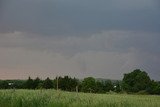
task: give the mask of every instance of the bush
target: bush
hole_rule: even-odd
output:
[[[143,90],[138,92],[135,94],[142,95],[148,95],[149,93],[145,90]]]

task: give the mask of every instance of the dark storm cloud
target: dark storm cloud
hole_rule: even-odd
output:
[[[5,1],[6,5],[2,7],[4,12],[1,12],[2,16],[0,23],[1,32],[6,31],[6,32],[15,31],[20,31],[36,33],[47,35],[59,35],[57,36],[64,35],[62,36],[71,35],[82,35],[80,36],[88,35],[99,32],[103,30],[137,30],[142,31],[159,32],[160,24],[159,17],[160,19],[159,7],[156,1],[152,0],[140,0],[142,1],[134,0],[129,1],[127,0],[114,0],[116,1],[110,0],[82,0],[44,0],[46,1],[40,0],[16,0],[12,1]],[[4,0],[2,0],[3,4]]]
[[[141,68],[147,71],[153,79],[159,80],[160,72],[160,41],[160,20],[160,2],[157,0],[9,0],[0,0],[0,73],[2,74],[1,78],[25,78],[30,75],[43,77],[61,75],[67,75],[76,76],[79,78],[87,76],[101,77],[115,79],[122,79],[123,73],[129,72],[134,69]]]
[[[14,73],[21,74],[22,70],[24,75],[22,77],[17,75],[13,78],[24,78],[30,75],[34,76],[39,75],[43,77],[45,76],[66,75],[77,76],[78,78],[82,78],[88,76],[101,77],[105,78],[118,79],[122,79],[123,74],[132,70],[138,68],[142,69],[148,72],[151,78],[158,80],[160,75],[159,68],[160,60],[159,54],[160,56],[159,39],[160,41],[159,33],[138,32],[132,31],[105,31],[103,32],[94,34],[94,35],[86,37],[77,37],[70,36],[66,38],[56,39],[54,38],[56,37],[39,36],[32,34],[20,32],[8,33],[0,33],[0,70],[2,73],[6,71],[11,72],[10,74]],[[6,77],[11,78],[8,74]],[[33,35],[32,37],[27,35]]]

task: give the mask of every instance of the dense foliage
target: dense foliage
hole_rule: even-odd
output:
[[[133,72],[126,74],[124,74],[123,83],[123,89],[127,91],[128,92],[138,92],[142,90],[146,90],[149,85],[150,81],[151,81],[150,78],[147,73],[142,71],[138,69],[136,70],[133,71]]]
[[[140,92],[151,94],[159,94],[160,96],[160,83],[150,79],[150,78],[147,73],[138,69],[134,70],[133,72],[126,74],[124,74],[123,82],[122,86],[123,90],[127,91],[128,92],[137,92],[142,93]]]
[[[52,80],[48,77],[44,80],[42,80],[38,77],[34,79],[33,80],[30,76],[27,80],[0,80],[0,89],[12,89],[10,88],[19,89],[50,89],[52,88],[67,91],[74,91],[87,92],[98,93],[115,92],[119,93],[120,92],[134,93],[147,94],[156,94],[160,95],[160,82],[155,81],[150,79],[150,78],[147,73],[138,69],[137,69],[132,72],[127,74],[124,74],[123,80],[121,81],[114,81],[101,79],[101,80],[96,79],[92,77],[88,77],[83,79],[84,80],[79,80],[75,78],[72,78],[68,76],[60,77],[56,77],[56,78]]]

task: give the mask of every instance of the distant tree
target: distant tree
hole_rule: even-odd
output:
[[[59,77],[58,80],[58,85],[59,89],[67,91],[75,91],[76,89],[77,84],[78,86],[78,80],[76,78],[72,78],[68,76],[63,76],[65,77]],[[54,81],[54,88],[58,87],[57,86],[57,77]]]
[[[121,89],[121,85],[119,81],[116,81],[115,85],[114,86],[114,91],[118,93],[122,91]]]
[[[59,79],[59,85],[60,87],[59,88],[66,91],[71,91],[71,87],[70,84],[71,78],[67,77],[69,76],[64,76],[64,78]]]
[[[43,84],[43,88],[48,89],[49,89],[53,88],[53,84],[52,79],[51,81],[49,77],[46,77],[48,78],[44,80]]]
[[[103,89],[105,92],[114,91],[114,87],[112,82],[110,81],[112,80],[106,80],[104,83],[104,88]]]
[[[70,78],[69,87],[70,85],[70,91],[76,91],[76,87],[78,86],[78,80],[75,78]]]
[[[96,93],[104,93],[105,92],[104,89],[104,85],[102,81],[96,81],[96,85],[95,90]]]
[[[156,94],[160,95],[160,83],[153,80],[150,82],[148,89],[147,87],[147,92],[150,94]]]
[[[32,77],[28,77],[28,79],[24,85],[25,88],[29,89],[33,89],[34,88],[33,85],[33,79],[30,78]]]
[[[39,88],[39,83],[40,85],[41,81],[39,77],[37,77],[33,82],[33,89],[35,89]]]
[[[61,84],[62,78],[61,76],[57,77],[53,80],[53,88],[56,89],[57,89],[57,79],[58,81],[58,88],[59,90],[61,86],[60,82]]]
[[[95,92],[96,84],[96,82],[94,78],[92,77],[86,77],[88,78],[84,78],[84,80],[82,82],[82,91],[85,92]]]
[[[136,92],[144,90],[146,90],[149,85],[150,81],[151,81],[150,78],[146,72],[139,70],[141,69],[137,69],[132,72],[127,74],[124,74],[123,83],[123,89],[128,92]]]
[[[12,86],[12,88],[18,89],[22,89],[25,88],[24,85],[26,81],[24,80],[10,80],[9,83],[13,83]]]
[[[1,81],[0,82],[0,88],[3,89],[8,89],[9,87],[8,82],[5,80]]]

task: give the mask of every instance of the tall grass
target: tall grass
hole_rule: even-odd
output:
[[[66,92],[51,90],[14,90],[16,91],[10,90],[0,90],[0,107],[160,107],[160,96],[156,96],[140,95],[115,94],[100,94],[82,93]]]

